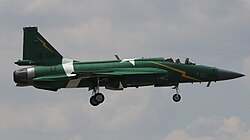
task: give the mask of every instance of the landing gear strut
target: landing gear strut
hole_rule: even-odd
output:
[[[97,87],[94,88],[92,93],[92,97],[90,99],[90,104],[93,106],[97,106],[102,103],[104,102],[105,98],[103,94],[99,92],[99,78],[97,78]]]
[[[179,84],[177,84],[173,89],[177,90],[176,91],[176,94],[172,95],[174,96],[172,97],[175,102],[179,102],[181,99],[181,95],[178,93],[180,92],[179,88]]]

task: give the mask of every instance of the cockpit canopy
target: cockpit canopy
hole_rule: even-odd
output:
[[[187,58],[186,58],[184,63],[183,64],[179,58],[178,57],[175,61],[171,58],[168,58],[164,60],[171,63],[175,63],[189,65],[195,65],[197,64],[189,60],[191,59]]]

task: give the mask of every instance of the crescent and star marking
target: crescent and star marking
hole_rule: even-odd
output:
[[[121,59],[123,60],[119,63],[127,62],[131,63],[134,67],[135,65],[135,59]]]
[[[182,74],[181,76],[185,78],[197,81],[201,82],[203,80],[197,79],[187,75],[185,71],[175,68],[169,66],[159,63],[151,61],[151,63],[153,63],[157,65],[162,66],[164,67],[172,70],[178,72]]]

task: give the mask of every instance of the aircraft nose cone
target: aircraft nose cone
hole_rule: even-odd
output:
[[[220,69],[218,69],[218,80],[226,80],[233,79],[245,76],[245,75],[238,73],[226,70]]]

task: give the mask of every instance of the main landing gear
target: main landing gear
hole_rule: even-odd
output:
[[[178,93],[180,92],[179,88],[179,84],[177,84],[173,89],[177,90],[176,91],[176,95],[175,93],[172,98],[173,98],[174,102],[179,102],[181,99],[181,95]]]
[[[104,102],[105,98],[103,94],[99,92],[99,78],[97,78],[97,87],[94,88],[92,93],[92,97],[90,99],[90,104],[93,106],[97,106],[102,103]]]
[[[105,98],[103,94],[99,92],[99,81],[100,81],[98,77],[97,79],[97,83],[95,87],[91,89],[93,89],[92,95],[89,101],[91,102],[89,103],[93,106],[97,106],[102,103],[104,102]],[[176,90],[176,92],[173,96],[172,98],[174,101],[175,102],[179,102],[181,99],[181,95],[178,93],[180,92],[179,88],[179,84],[177,84],[172,88]]]

